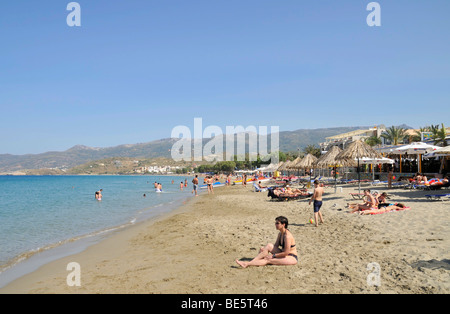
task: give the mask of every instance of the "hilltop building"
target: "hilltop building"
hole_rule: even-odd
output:
[[[322,151],[327,151],[333,146],[338,146],[342,149],[344,149],[351,143],[358,140],[362,140],[363,141],[370,137],[375,136],[380,137],[382,133],[386,131],[384,124],[380,126],[376,126],[372,128],[359,130],[354,131],[333,136],[327,137],[325,142],[319,144]]]

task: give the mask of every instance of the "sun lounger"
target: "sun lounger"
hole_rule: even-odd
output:
[[[446,189],[450,188],[450,182],[445,183],[447,184],[433,184],[429,185],[429,190],[435,190]]]
[[[387,181],[382,181],[376,180],[371,183],[373,185],[379,185],[386,184],[389,182]]]
[[[404,182],[393,182],[392,184],[391,182],[391,187],[394,188],[404,188],[408,186],[409,186],[409,184]],[[387,183],[385,183],[385,186],[387,187],[390,185]]]
[[[297,200],[307,198],[312,196],[312,193],[299,194],[301,193],[290,195],[292,194],[285,194],[275,195],[273,189],[268,189],[268,197],[271,197],[271,200],[284,201]]]
[[[259,187],[255,184],[253,184],[254,190],[254,192],[265,192],[269,189],[265,188],[261,188]]]
[[[425,195],[425,196],[428,200],[432,200],[434,201],[436,200],[441,201],[450,200],[450,194],[443,194],[439,195]]]
[[[365,194],[363,193],[348,193],[354,198],[352,199],[359,200],[363,199]]]

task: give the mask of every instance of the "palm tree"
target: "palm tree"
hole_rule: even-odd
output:
[[[384,132],[386,133],[381,134],[381,137],[391,142],[391,144],[395,145],[399,145],[400,142],[404,139],[406,135],[405,133],[406,129],[393,126],[391,127]]]
[[[314,145],[308,145],[305,149],[304,147],[304,152],[306,155],[310,154],[318,158],[321,156],[321,151],[320,147],[318,147]]]
[[[366,143],[372,147],[377,145],[381,145],[382,143],[381,138],[376,136],[372,136],[368,138],[365,141]]]
[[[435,135],[436,137],[439,131],[439,125],[432,125],[431,124],[430,129],[429,131],[433,134],[432,136],[434,139]]]
[[[412,136],[411,140],[413,141],[411,142],[418,142],[422,141],[422,133],[431,132],[431,128],[427,126],[423,128],[422,127],[418,130],[416,131],[416,135]]]
[[[446,128],[442,122],[442,128],[436,130],[433,134],[434,145],[438,145],[441,144],[445,147],[448,146],[446,138],[447,136]]]

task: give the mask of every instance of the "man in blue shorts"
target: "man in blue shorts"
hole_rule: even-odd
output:
[[[323,202],[322,196],[323,194],[323,187],[321,187],[319,181],[315,179],[314,184],[314,192],[312,197],[310,201],[309,202],[309,206],[314,200],[314,206],[315,224],[317,228],[318,226],[319,217],[320,217],[320,221],[322,225],[324,223],[322,213],[320,212]]]

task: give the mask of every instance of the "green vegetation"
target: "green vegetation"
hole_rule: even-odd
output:
[[[382,142],[381,138],[376,136],[373,136],[368,138],[365,141],[367,144],[373,147],[374,146],[383,144],[382,143]]]
[[[433,135],[432,136],[435,145],[441,145],[445,147],[449,144],[447,144],[446,137],[448,136],[448,132],[447,134],[446,129],[443,123],[441,128],[436,128],[432,130]]]
[[[388,128],[385,133],[384,133],[380,136],[387,140],[393,145],[398,145],[403,142],[404,139],[406,135],[405,133],[406,131],[404,128],[392,126],[393,127]]]

